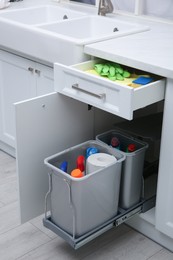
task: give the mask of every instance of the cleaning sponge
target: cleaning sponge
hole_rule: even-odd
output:
[[[138,84],[145,85],[153,81],[154,80],[150,77],[147,77],[141,76],[139,77],[133,81],[133,83]]]
[[[117,80],[123,81],[124,79],[130,77],[130,73],[126,70],[123,69],[119,64],[115,63],[104,63],[102,64],[95,64],[94,67],[95,71],[101,76],[108,77],[109,79],[114,81]]]

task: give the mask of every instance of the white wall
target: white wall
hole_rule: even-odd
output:
[[[173,20],[173,0],[111,0],[114,6],[115,12],[117,11],[115,10],[121,10],[133,13],[135,12],[135,3],[136,1],[140,1],[142,2],[143,12],[142,11],[143,14],[153,16],[160,17]],[[95,4],[96,1],[100,1],[98,0],[70,0],[72,1],[81,2],[91,4]]]
[[[115,9],[122,10],[134,13],[135,7],[135,0],[112,0],[113,6],[114,4],[115,11],[117,10]]]
[[[173,19],[173,0],[143,0],[144,14],[152,15],[161,17],[169,19]]]
[[[173,19],[173,0],[141,0],[143,8],[143,14],[148,15],[166,18],[169,19]],[[131,12],[134,12],[135,8],[135,0],[112,0],[112,1],[114,5],[115,9],[123,10]]]

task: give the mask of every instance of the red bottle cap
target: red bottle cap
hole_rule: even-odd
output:
[[[129,144],[127,149],[129,153],[130,152],[134,152],[136,149],[136,145],[132,143],[133,144]]]
[[[117,147],[121,144],[120,143],[117,137],[113,137],[111,140],[111,146],[113,147]]]

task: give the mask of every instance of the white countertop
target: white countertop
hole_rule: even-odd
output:
[[[138,68],[144,70],[166,77],[173,78],[173,24],[164,23],[147,21],[140,19],[140,23],[141,22],[150,27],[150,31],[148,31],[119,38],[105,41],[88,45],[84,48],[85,53],[89,54],[93,56],[117,62],[126,65]]]

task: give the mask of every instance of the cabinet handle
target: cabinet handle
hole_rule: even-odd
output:
[[[40,76],[41,71],[37,69],[35,69],[35,73]]]
[[[72,88],[78,90],[82,92],[93,96],[97,98],[101,99],[105,98],[106,94],[104,93],[98,94],[88,91],[84,89],[80,88],[78,84],[74,84],[73,83]]]
[[[28,71],[32,72],[33,74],[34,70],[32,67],[31,67],[28,67]]]

